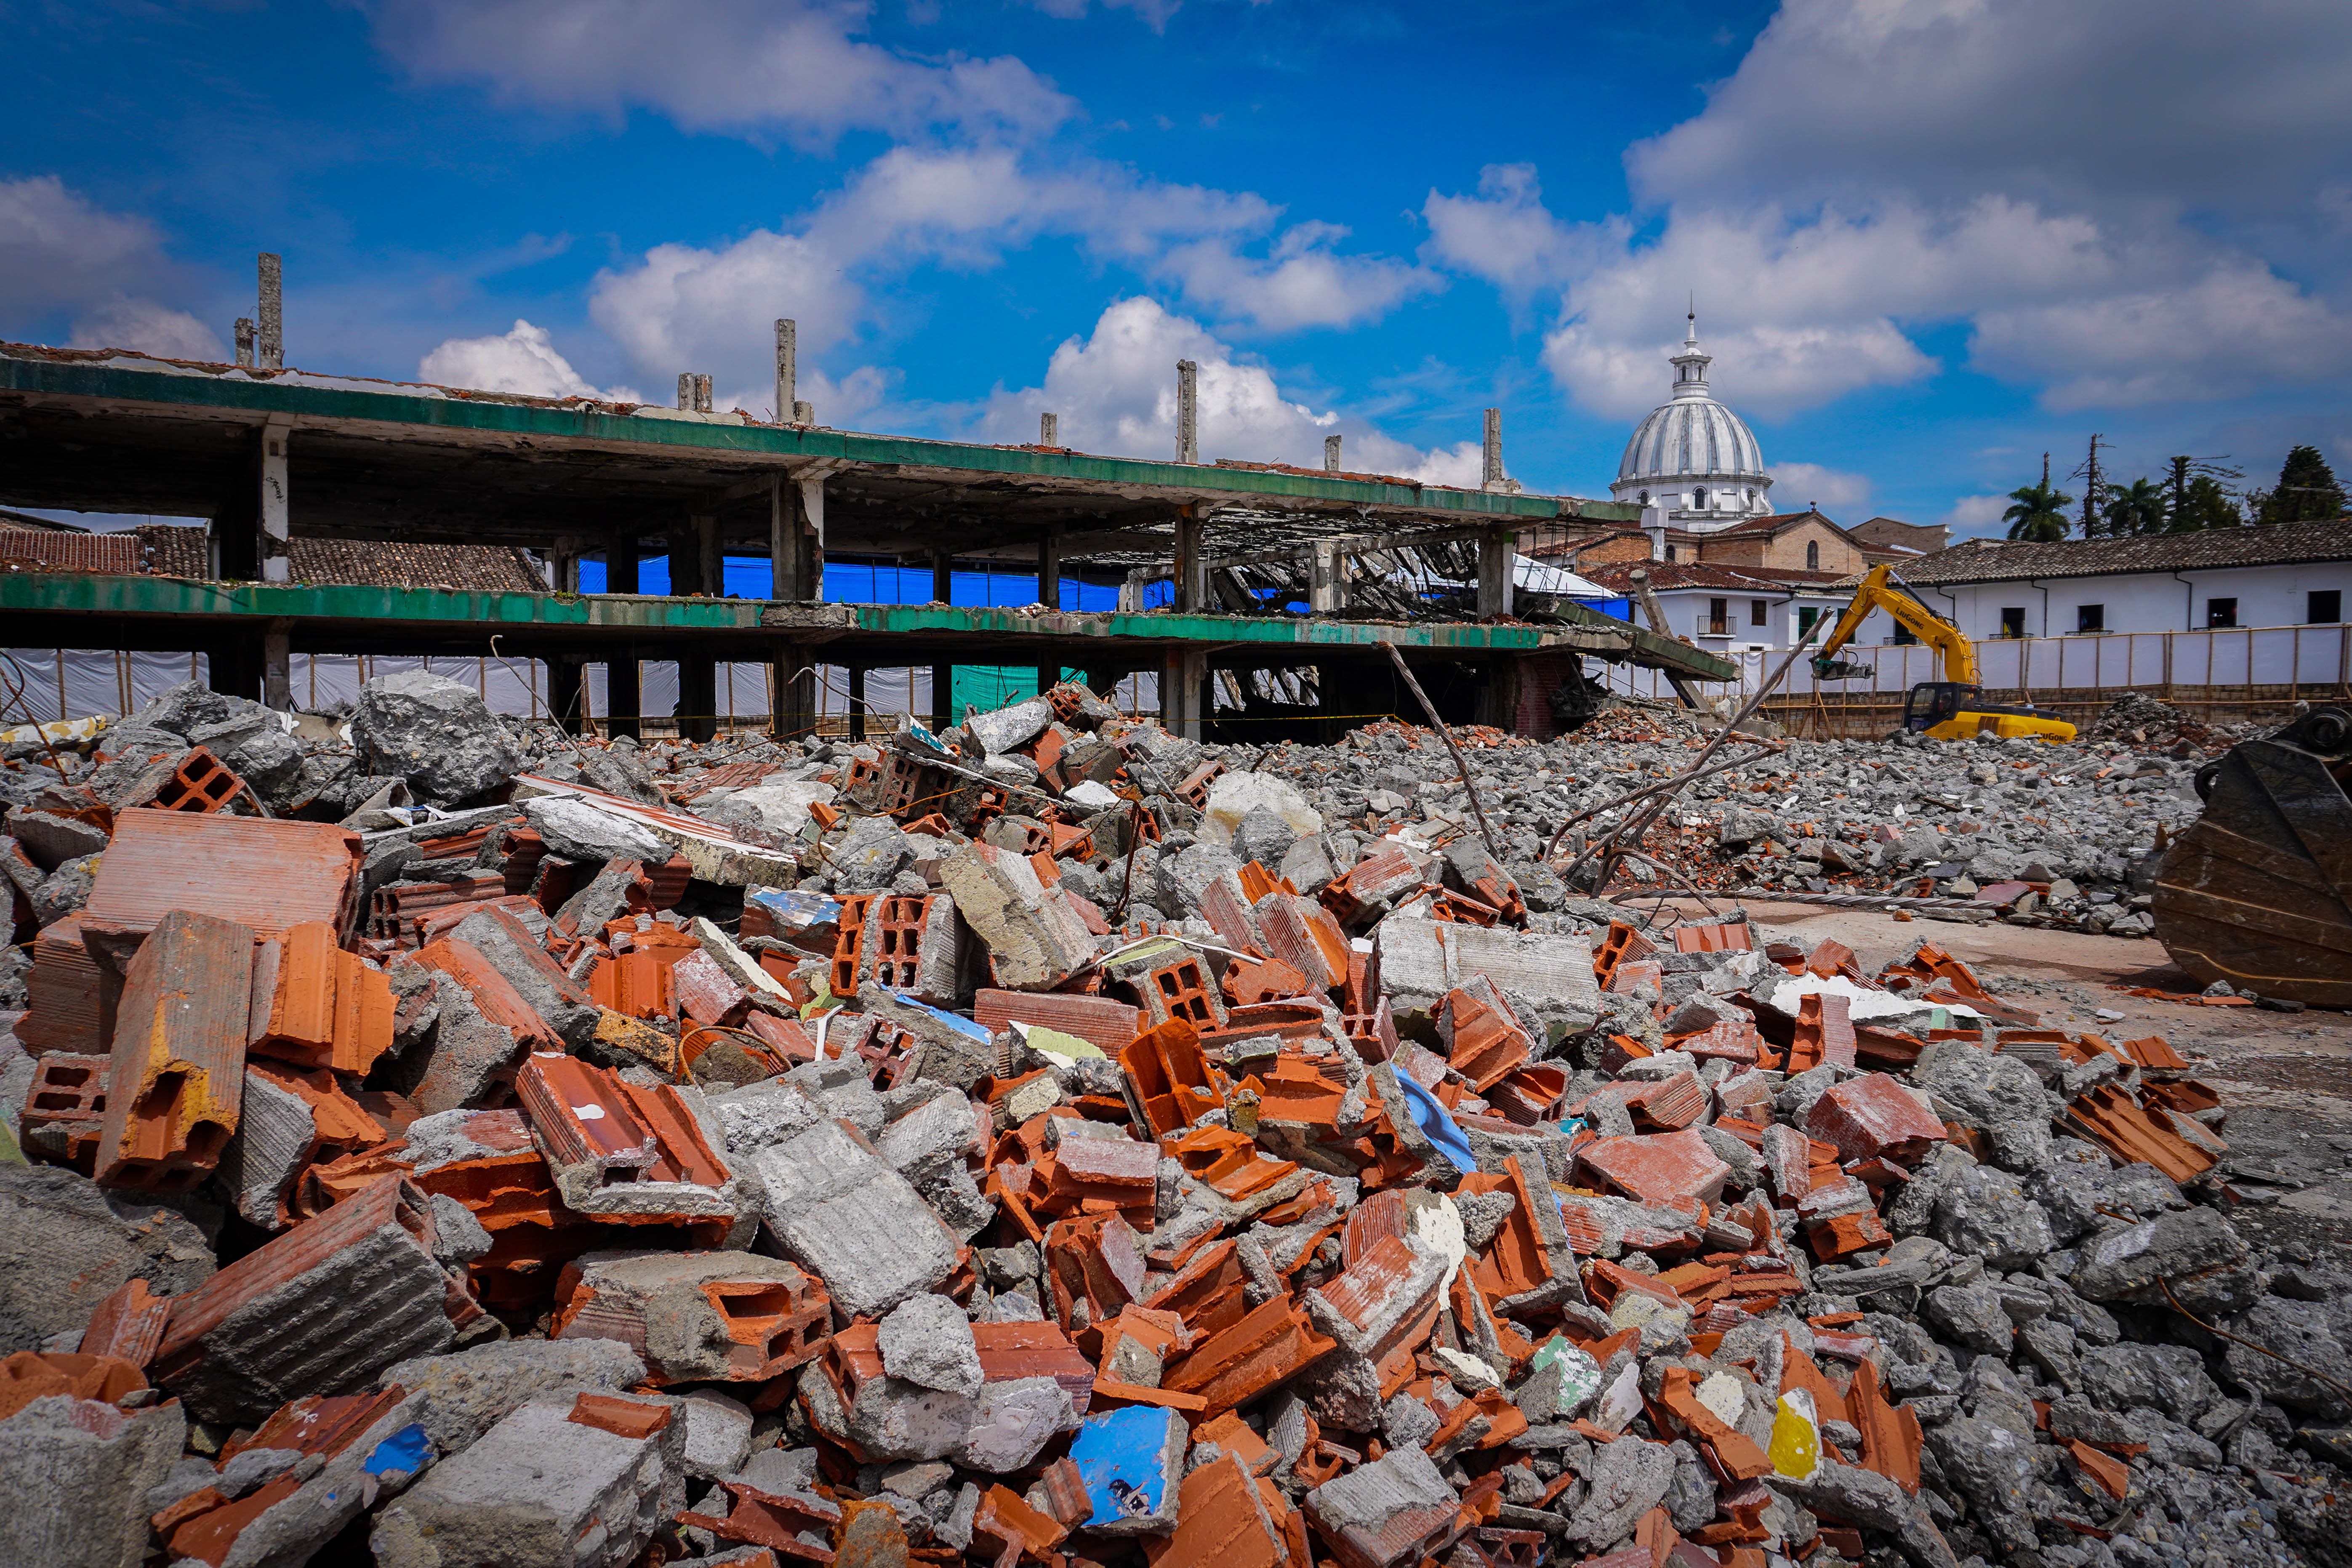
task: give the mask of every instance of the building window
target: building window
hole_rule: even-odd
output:
[[[2307,609],[2306,623],[2311,624],[2330,624],[2343,620],[2341,590],[2315,590],[2307,592]]]
[[[1818,541],[1809,541],[1806,547],[1806,571],[1820,571],[1820,545]]]
[[[1650,504],[1651,497],[1649,490],[1643,489],[1637,492],[1637,501],[1640,506],[1646,507]]]
[[[2105,631],[2103,605],[2088,604],[2077,606],[2077,634],[2099,633]]]
[[[1801,643],[1809,636],[1822,613],[1818,607],[1801,607],[1798,611],[1798,636]]]
[[[2235,597],[2208,599],[2208,626],[2217,628],[2235,627],[2238,624],[2237,601]]]
[[[1708,490],[1703,487],[1695,490],[1693,505],[1695,509],[1703,510],[1708,506]]]
[[[1707,635],[1718,637],[1729,636],[1728,600],[1717,597],[1709,599],[1708,629]]]
[[[1672,564],[1677,561],[1677,547],[1669,543],[1665,548],[1665,561]]]
[[[1745,491],[1747,503],[1751,507],[1755,504],[1757,498],[1757,491],[1751,487]]]
[[[2007,638],[2021,638],[2025,637],[2025,608],[2021,606],[2003,607],[2000,611],[2000,637]]]
[[[1890,643],[1898,646],[1916,645],[1918,639],[1909,627],[1897,621],[1893,626]]]
[[[1753,626],[1765,626],[1769,625],[1769,601],[1762,599],[1751,599],[1749,608],[1749,624]]]

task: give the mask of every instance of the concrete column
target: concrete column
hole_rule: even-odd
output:
[[[669,581],[669,593],[673,595],[689,595],[706,592],[701,578],[699,553],[696,548],[693,519],[688,519],[683,526],[667,536],[667,553]]]
[[[235,365],[249,369],[256,367],[256,322],[250,318],[237,318],[235,323]]]
[[[1177,461],[1185,464],[1198,464],[1198,416],[1197,363],[1181,359],[1178,363]]]
[[[1345,610],[1347,595],[1346,560],[1341,547],[1337,542],[1318,542],[1314,545],[1310,567],[1309,605],[1311,611],[1318,613],[1338,613]]]
[[[288,448],[290,434],[290,420],[274,416],[264,427],[259,501],[259,576],[261,581],[282,584],[290,581],[290,522],[288,483]]]
[[[1058,537],[1049,533],[1040,540],[1038,550],[1039,602],[1055,610],[1060,609],[1060,546]],[[1060,682],[1062,666],[1056,658],[1053,663],[1042,663],[1038,668],[1038,690],[1043,693]]]
[[[799,602],[815,598],[811,542],[803,518],[803,490],[798,483],[787,476],[779,476],[771,486],[771,530],[772,595],[780,601]]]
[[[270,623],[262,638],[262,700],[266,706],[279,711],[290,711],[293,706],[290,680],[290,633],[293,622],[280,618]]]
[[[1500,409],[1489,407],[1484,411],[1483,467],[1483,485],[1495,486],[1506,477],[1502,461]]]
[[[779,424],[792,423],[796,401],[796,321],[778,318],[774,322],[775,344],[775,393],[774,417]]]
[[[932,601],[944,605],[952,603],[952,557],[948,552],[935,550],[932,553]]]
[[[724,554],[718,517],[703,514],[693,519],[696,552],[699,569],[700,591],[714,597],[724,596],[726,590],[724,575]]]
[[[278,370],[283,366],[282,270],[281,258],[277,253],[262,253],[258,256],[258,364],[261,369]]]
[[[1208,658],[1205,649],[1181,647],[1170,649],[1164,656],[1160,682],[1161,726],[1182,738],[1201,740],[1207,700]]]
[[[635,531],[614,535],[606,552],[606,593],[634,595],[640,592],[639,540]]]
[[[1476,612],[1480,618],[1513,615],[1515,552],[1513,534],[1506,531],[1493,529],[1480,538]]]
[[[579,591],[579,573],[583,542],[576,536],[562,536],[554,541],[548,556],[551,571],[551,592],[574,594]]]
[[[814,732],[817,721],[816,680],[809,645],[793,640],[781,638],[775,643],[773,685],[776,695],[773,731],[781,739],[803,738]]]
[[[867,733],[867,702],[866,694],[867,668],[861,664],[848,667],[848,720],[850,739],[862,741]]]
[[[576,735],[583,731],[583,662],[578,656],[558,654],[547,659],[549,711],[557,719],[566,732]]]
[[[642,690],[641,671],[634,647],[606,660],[607,683],[608,731],[613,736],[641,735]]]
[[[681,739],[708,742],[717,734],[717,661],[711,655],[701,653],[683,653],[678,657],[679,680],[678,711]]]
[[[932,699],[931,726],[935,732],[943,731],[956,721],[957,716],[953,710],[953,665],[936,664],[930,667]]]
[[[1051,412],[1045,412],[1040,415],[1039,445],[1050,447],[1058,447],[1057,415]]]
[[[1038,602],[1052,609],[1060,609],[1060,566],[1061,550],[1058,536],[1049,533],[1040,540],[1037,556]]]
[[[1181,509],[1175,525],[1174,559],[1174,609],[1181,612],[1197,613],[1205,607],[1207,596],[1202,551],[1202,521],[1197,505],[1189,504]]]
[[[793,404],[793,424],[807,426],[815,425],[815,415],[813,403],[805,401],[798,401]]]
[[[800,504],[800,511],[806,539],[804,549],[806,555],[806,597],[814,602],[823,599],[823,574],[825,542],[825,494],[824,475],[820,474],[796,480]]]
[[[1342,468],[1341,457],[1343,437],[1339,433],[1328,436],[1325,442],[1325,467],[1327,471],[1339,472]]]

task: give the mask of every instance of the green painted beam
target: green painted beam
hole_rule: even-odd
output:
[[[1176,613],[1028,613],[1008,608],[928,605],[791,604],[763,600],[511,593],[493,594],[363,586],[205,582],[170,577],[17,573],[0,574],[0,612],[73,617],[185,620],[208,634],[245,622],[286,621],[327,626],[404,624],[424,628],[480,627],[482,636],[565,632],[802,638],[821,645],[842,637],[866,636],[1086,639],[1339,651],[1393,643],[1406,648],[1481,655],[1534,652],[1560,643],[1560,633],[1518,623],[1382,623]],[[1736,667],[1709,654],[1580,608],[1573,616],[1580,628],[1611,634],[1611,650],[1628,647],[1635,659],[1706,680],[1736,679]],[[108,646],[103,626],[93,626],[85,646]],[[1007,646],[1002,662],[1021,662],[1017,646]]]
[[[131,362],[60,357],[63,352],[0,345],[0,391],[194,409],[333,421],[363,421],[411,429],[624,447],[739,457],[752,462],[825,458],[854,464],[954,471],[1180,492],[1326,502],[1505,519],[1638,521],[1640,509],[1619,502],[1393,484],[1292,472],[1276,472],[746,423],[726,418],[613,414],[601,407],[459,393],[386,382],[376,385],[287,372],[270,378],[258,372],[125,368]]]

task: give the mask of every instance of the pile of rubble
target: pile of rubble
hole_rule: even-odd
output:
[[[1121,717],[1076,685],[932,735],[911,724],[877,744],[597,745],[505,728],[457,684],[414,675],[371,682],[351,714],[299,724],[185,687],[68,757],[10,773],[4,856],[30,966],[0,1048],[0,1093],[27,1165],[1,1143],[0,1561],[62,1564],[760,1564],[1477,1568],[2285,1562],[2344,1549],[2332,1493],[2350,1434],[2346,1278],[2253,1250],[2224,1216],[2220,1100],[2166,1045],[2048,1028],[1929,943],[1874,975],[1833,942],[1804,951],[1737,918],[1670,926],[1568,891],[1474,832],[1350,830],[1290,782],[1301,758],[1223,754]],[[1370,793],[1395,781],[1349,773],[1316,794]]]
[[[1925,898],[1965,902],[1977,917],[2128,936],[2148,935],[2150,892],[2163,835],[2183,829],[2202,810],[2192,779],[2207,757],[2190,749],[2176,756],[2109,738],[2058,747],[2034,740],[1942,742],[1909,735],[1895,741],[1731,740],[1717,757],[1748,755],[1743,767],[1691,782],[1637,847],[1664,870],[1629,860],[1617,873],[1622,882],[1657,889]],[[1618,710],[1566,739],[1478,751],[1475,779],[1484,806],[1533,909],[1559,908],[1570,892],[1540,858],[1561,823],[1592,814],[1578,834],[1597,839],[1619,823],[1610,805],[1634,786],[1665,780],[1689,768],[1709,739],[1692,721],[1665,711]],[[1390,726],[1332,748],[1278,748],[1253,764],[1297,785],[1328,819],[1363,822],[1374,836],[1402,831],[1430,844],[1476,826],[1453,757],[1433,731]]]

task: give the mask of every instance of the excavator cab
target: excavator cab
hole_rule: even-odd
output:
[[[1907,696],[1903,720],[1904,730],[1914,732],[1929,731],[1958,718],[1965,702],[1973,701],[1979,694],[1976,686],[1949,682],[1922,682],[1913,687]]]
[[[1903,729],[1947,740],[1968,739],[1985,732],[2003,739],[2027,737],[2064,744],[2076,739],[2075,727],[2032,707],[1983,701],[1980,687],[1958,682],[1923,682],[1914,686],[1906,698]]]

